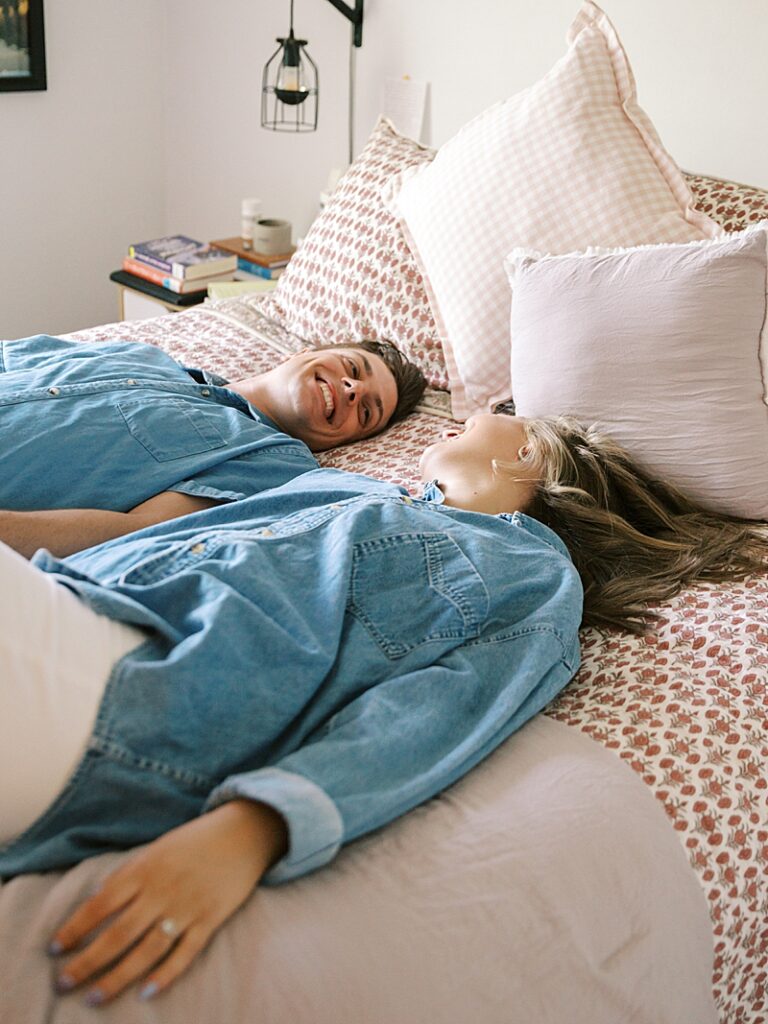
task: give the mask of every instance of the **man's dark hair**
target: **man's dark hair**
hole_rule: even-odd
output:
[[[346,344],[325,346],[331,348],[335,347],[358,348],[380,357],[393,374],[397,389],[397,401],[396,406],[387,426],[405,418],[413,411],[421,398],[426,387],[426,381],[420,369],[410,361],[389,341],[362,340]]]

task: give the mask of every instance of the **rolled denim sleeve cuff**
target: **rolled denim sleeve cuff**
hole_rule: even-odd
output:
[[[203,811],[208,811],[225,802],[243,798],[264,803],[281,814],[287,825],[289,836],[289,852],[264,875],[263,882],[275,884],[299,877],[324,865],[333,859],[341,846],[344,832],[342,818],[336,805],[325,791],[303,776],[275,768],[267,768],[232,776],[212,790]]]

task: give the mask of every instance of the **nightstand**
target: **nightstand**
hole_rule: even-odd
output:
[[[184,295],[180,295],[148,282],[137,282],[135,276],[122,271],[114,271],[109,277],[118,287],[119,320],[124,321],[138,320],[157,317],[166,313],[182,311],[202,302],[206,296],[206,290]]]

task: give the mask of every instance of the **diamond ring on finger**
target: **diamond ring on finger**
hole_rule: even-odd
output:
[[[158,926],[163,933],[170,939],[176,939],[180,934],[180,928],[174,919],[170,917],[166,917],[159,922]]]

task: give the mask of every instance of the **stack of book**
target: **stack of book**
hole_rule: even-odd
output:
[[[244,249],[242,238],[236,237],[217,240],[210,244],[215,247],[233,255],[237,259],[236,279],[243,281],[251,280],[255,277],[268,280],[275,280],[279,278],[294,252],[294,248],[285,253],[277,254],[266,254],[250,249]]]
[[[206,292],[209,283],[233,279],[237,264],[237,257],[229,252],[182,235],[169,236],[131,245],[128,256],[123,259],[122,268],[124,274],[137,279],[136,286],[143,282],[147,282],[180,296]]]

